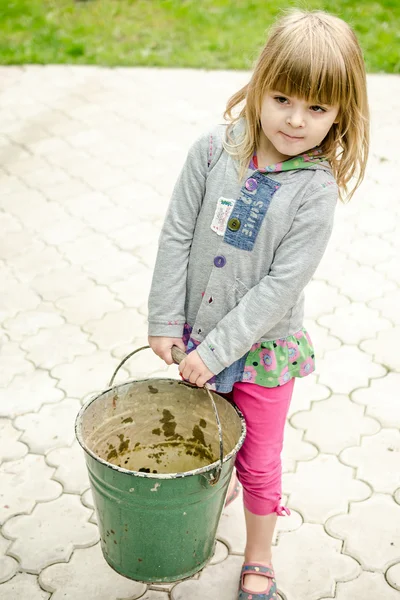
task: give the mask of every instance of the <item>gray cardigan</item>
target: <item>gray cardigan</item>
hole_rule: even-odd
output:
[[[222,147],[227,126],[221,125],[197,140],[192,146],[174,189],[159,240],[159,247],[149,299],[149,336],[181,337],[185,322],[193,328],[192,338],[198,342],[197,351],[208,368],[216,375],[245,355],[254,343],[284,338],[301,329],[304,309],[304,288],[314,273],[323,255],[331,233],[338,194],[337,186],[328,163],[319,159],[291,160],[288,164],[291,171],[274,172],[249,168],[242,186],[238,180],[238,162]]]

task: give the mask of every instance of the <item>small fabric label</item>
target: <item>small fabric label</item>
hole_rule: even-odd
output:
[[[217,202],[217,204],[215,212],[211,226],[211,229],[220,236],[224,236],[227,225],[229,219],[235,204],[235,200],[222,197],[220,197]]]

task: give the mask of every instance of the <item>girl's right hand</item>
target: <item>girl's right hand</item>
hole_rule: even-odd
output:
[[[181,338],[166,337],[156,336],[148,336],[148,342],[151,348],[155,354],[165,361],[167,365],[171,365],[174,362],[172,358],[171,351],[172,346],[176,346],[184,352],[186,351],[185,345]]]

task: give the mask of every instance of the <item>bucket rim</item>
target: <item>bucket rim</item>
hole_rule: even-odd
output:
[[[83,439],[82,430],[82,419],[83,415],[89,406],[99,398],[110,391],[115,390],[128,384],[150,381],[154,382],[155,379],[162,379],[162,381],[170,381],[180,383],[180,380],[169,378],[145,378],[130,380],[110,387],[97,394],[93,397],[88,399],[80,409],[75,420],[75,435],[78,442],[84,451],[99,463],[115,471],[126,474],[149,479],[158,479],[165,480],[182,478],[207,473],[216,469],[221,463],[219,457],[215,462],[200,468],[182,472],[172,473],[147,473],[126,469],[113,464],[98,456],[88,447]],[[236,405],[220,395],[216,391],[210,390],[214,393],[230,404],[237,414],[241,423],[241,434],[238,441],[234,447],[227,455],[223,457],[222,464],[226,463],[239,451],[243,444],[247,433],[246,423],[243,415]]]

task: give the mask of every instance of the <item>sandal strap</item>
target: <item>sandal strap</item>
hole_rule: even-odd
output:
[[[242,568],[242,574],[241,572],[242,580],[245,575],[252,574],[264,576],[271,579],[275,577],[273,569],[267,566],[260,563],[245,563]]]

